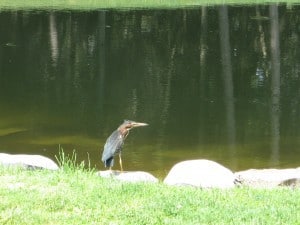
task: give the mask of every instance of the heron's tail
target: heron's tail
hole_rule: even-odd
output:
[[[105,166],[105,167],[109,167],[109,168],[113,166],[114,162],[114,161],[113,157],[112,157],[108,158],[108,159],[103,161]]]

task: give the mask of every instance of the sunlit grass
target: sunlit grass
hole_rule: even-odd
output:
[[[13,0],[15,1],[7,0],[0,0],[0,9],[64,9],[77,9],[81,10],[86,9],[114,8],[169,8],[190,7],[207,5],[228,4],[261,4],[273,2],[279,2],[272,0],[267,1],[265,0],[248,0],[244,1],[236,0],[174,0],[170,1],[156,0],[133,0],[127,1],[123,0],[119,1],[115,0],[100,0],[102,1],[94,0],[50,0],[52,1],[44,0]],[[286,0],[280,2],[293,3],[297,3],[300,1],[292,0]]]
[[[87,156],[87,160],[83,161],[82,160],[79,164],[77,158],[77,154],[75,150],[72,151],[72,154],[68,154],[64,152],[63,148],[59,145],[59,150],[58,155],[55,155],[55,157],[57,161],[60,168],[65,171],[69,171],[69,170],[73,172],[78,170],[83,171],[93,172],[94,170],[95,169],[91,167],[91,164],[89,154]]]
[[[138,183],[125,183],[111,179],[106,179],[98,177],[93,169],[86,168],[82,165],[77,166],[75,151],[70,155],[65,154],[61,149],[57,159],[61,169],[54,171],[43,170],[29,171],[11,167],[10,168],[0,167],[0,224],[137,224],[273,224],[299,224],[300,218],[298,201],[300,197],[300,189],[277,188],[272,190],[240,188],[228,190],[218,190],[214,189],[208,190],[189,187],[171,187],[160,183],[156,184]]]
[[[0,224],[7,224],[273,224],[298,224],[299,218],[298,212],[300,208],[298,202],[300,191],[287,189],[266,190],[235,189],[226,191],[216,190],[204,190],[187,187],[183,188],[166,186],[162,184],[138,184],[122,183],[112,180],[101,179],[92,172],[81,170],[70,172],[59,171],[55,172],[43,171],[32,171],[10,170],[1,168],[0,185]]]

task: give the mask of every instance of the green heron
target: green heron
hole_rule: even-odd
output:
[[[125,140],[129,133],[129,130],[133,128],[142,126],[146,126],[149,124],[145,123],[142,123],[133,121],[125,120],[118,128],[118,129],[113,132],[108,138],[106,141],[102,155],[102,160],[105,166],[105,167],[109,167],[109,169],[111,169],[114,163],[114,155],[118,154],[119,156],[119,160],[121,171],[123,171],[121,155],[121,151]]]

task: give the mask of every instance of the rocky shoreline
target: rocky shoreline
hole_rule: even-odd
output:
[[[196,159],[179,162],[173,166],[166,177],[163,181],[166,185],[187,186],[191,186],[203,188],[233,188],[242,186],[256,188],[272,188],[286,186],[284,187],[300,188],[300,167],[296,168],[280,169],[267,168],[265,169],[251,169],[243,171],[234,172],[218,163],[210,160],[202,159]],[[38,155],[14,154],[0,153],[0,164],[6,166],[18,166],[27,169],[44,169],[55,170],[59,169],[58,165],[52,160],[44,156]],[[98,171],[97,175],[101,177],[117,179],[117,180],[129,182],[151,182],[156,183],[160,181],[150,173],[142,171],[126,171],[122,172],[118,171]]]

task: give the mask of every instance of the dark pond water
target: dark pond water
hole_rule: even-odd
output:
[[[123,154],[125,170],[145,170],[164,177],[173,164],[186,159],[204,158],[217,161],[235,171],[250,168],[299,166],[300,152],[300,6],[271,5],[246,7],[228,6],[172,10],[142,10],[120,11],[116,10],[81,12],[77,11],[0,11],[0,148],[1,152],[44,154],[54,159],[60,145],[69,153],[76,149],[78,161],[90,159],[92,164],[103,170],[100,159],[105,139],[126,119],[147,122],[150,126],[132,130],[125,143]],[[120,168],[117,162],[114,169]]]

